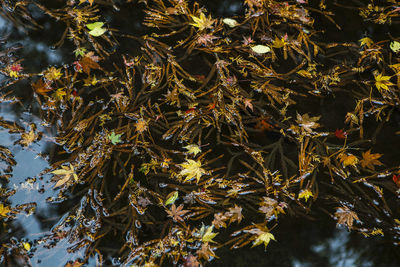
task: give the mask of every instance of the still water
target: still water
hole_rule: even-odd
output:
[[[17,164],[13,167],[9,181],[1,185],[9,190],[16,190],[16,193],[8,199],[12,207],[23,207],[24,211],[16,215],[9,232],[0,234],[0,242],[6,242],[11,236],[16,248],[21,243],[30,243],[29,259],[14,258],[13,266],[22,266],[26,264],[43,267],[64,266],[65,262],[82,258],[82,249],[72,253],[67,250],[74,245],[66,239],[50,244],[41,240],[51,234],[51,230],[57,226],[58,221],[67,215],[69,208],[79,205],[80,197],[71,196],[71,199],[58,199],[58,189],[53,189],[53,184],[50,180],[51,176],[43,173],[49,166],[55,146],[52,128],[43,124],[31,103],[31,86],[27,83],[17,88],[17,95],[26,96],[23,103],[0,102],[0,116],[4,120],[14,122],[28,129],[33,122],[39,131],[44,133],[41,139],[27,148],[17,144],[21,134],[9,133],[7,129],[0,128],[0,144],[10,149]],[[360,235],[349,233],[345,228],[337,228],[332,219],[321,210],[304,218],[283,217],[274,232],[277,242],[271,242],[266,250],[262,246],[251,249],[247,247],[237,251],[225,249],[216,252],[220,260],[211,262],[210,266],[337,266],[400,266],[400,255],[398,247],[380,237],[365,238]],[[19,58],[24,58],[23,64],[28,72],[39,71],[46,66],[51,65],[59,66],[70,61],[72,50],[67,44],[59,49],[50,49],[57,40],[57,35],[44,37],[36,32],[29,33],[15,28],[5,20],[0,19],[0,36],[9,36],[6,47],[19,43],[24,47],[17,53]],[[241,12],[241,5],[236,1],[216,1],[208,4],[208,8],[221,15],[234,15]],[[358,40],[365,30],[374,31],[372,28],[361,29],[357,24],[358,29],[346,29],[343,37],[354,41]],[[53,25],[48,22],[44,25],[46,30],[57,29],[58,25]],[[90,258],[87,266],[96,266],[96,258]],[[110,257],[108,264],[119,261]],[[140,32],[140,22],[133,26]],[[121,10],[122,17],[127,16],[126,11]],[[113,22],[118,25],[118,18]],[[4,77],[0,77],[0,82]]]

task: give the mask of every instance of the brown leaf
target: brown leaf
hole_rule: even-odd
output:
[[[176,204],[172,204],[171,209],[169,210],[167,210],[168,216],[172,218],[173,220],[177,222],[178,221],[184,221],[181,216],[182,216],[188,212],[190,211],[186,210],[183,210],[183,205],[181,204],[177,209],[175,205]]]
[[[340,225],[338,224],[346,225],[349,229],[352,228],[354,219],[355,220],[359,220],[359,219],[356,213],[350,210],[348,207],[345,206],[337,208],[335,215],[336,218],[337,216],[337,224]]]
[[[363,159],[360,162],[362,167],[365,168],[365,167],[371,169],[371,170],[375,170],[374,167],[374,165],[379,165],[377,166],[383,165],[378,159],[383,155],[378,153],[371,154],[371,150],[369,150],[367,151],[362,153],[362,155]]]
[[[80,61],[79,59],[79,63],[82,67],[82,69],[86,74],[90,75],[91,69],[100,69],[100,65],[96,62],[100,59],[98,57],[94,56],[93,57],[93,52],[88,52]]]
[[[32,83],[31,85],[34,91],[38,94],[40,94],[44,96],[47,96],[47,92],[54,90],[48,84],[43,81],[43,79],[39,79],[36,83]]]

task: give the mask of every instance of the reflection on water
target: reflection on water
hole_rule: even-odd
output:
[[[29,124],[34,123],[39,131],[44,133],[42,139],[26,148],[14,143],[20,139],[20,134],[9,133],[6,129],[0,128],[0,144],[10,149],[17,163],[12,169],[12,176],[7,184],[2,184],[9,190],[15,189],[16,193],[8,199],[12,207],[19,207],[24,206],[24,212],[17,214],[11,225],[11,229],[6,235],[0,234],[0,242],[5,242],[11,237],[15,237],[14,242],[17,248],[19,242],[29,242],[31,246],[29,264],[33,266],[63,266],[65,262],[83,257],[83,253],[81,249],[73,253],[69,253],[68,248],[74,245],[64,239],[51,245],[40,240],[51,234],[51,230],[56,226],[58,221],[67,214],[68,207],[79,204],[79,199],[74,203],[49,203],[49,198],[56,199],[58,195],[58,190],[54,190],[49,174],[41,174],[50,167],[48,162],[53,148],[51,129],[42,126],[42,122],[37,115],[26,111],[18,104],[0,103],[0,116],[5,120],[14,121],[26,129],[29,129]],[[387,258],[387,262],[379,266],[397,266],[395,259],[398,255],[398,248],[393,248],[388,257],[382,258],[383,254],[373,254],[380,244],[349,233],[343,229],[337,229],[328,217],[322,222],[311,222],[305,219],[294,222],[291,218],[283,218],[278,227],[274,231],[277,241],[270,244],[267,250],[261,247],[251,248],[247,247],[237,251],[230,251],[224,248],[216,253],[222,260],[211,263],[210,266],[250,266],[287,266],[378,266],[380,260]],[[31,71],[39,71],[45,66],[56,64],[61,65],[72,54],[68,46],[61,49],[51,50],[52,41],[29,37],[21,32],[13,31],[11,25],[0,18],[0,36],[13,32],[7,44],[22,43],[24,48],[19,57],[24,58],[23,65]],[[221,15],[233,15],[239,12],[241,8],[241,1],[220,1],[207,4]],[[95,266],[96,259],[90,258],[88,266]],[[29,89],[25,86],[16,90],[23,92]],[[14,263],[23,262],[16,259]],[[46,25],[47,30],[52,26]],[[369,258],[366,254],[372,254]]]

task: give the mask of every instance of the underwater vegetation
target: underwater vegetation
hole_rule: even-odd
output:
[[[32,115],[36,119],[25,120],[0,116],[0,223],[0,266],[40,265],[36,254],[51,254],[61,243],[71,254],[79,251],[79,258],[58,258],[57,266],[82,266],[92,259],[100,266],[200,266],[219,263],[219,252],[226,249],[250,251],[260,246],[267,251],[271,243],[280,242],[275,233],[282,220],[316,219],[323,214],[336,224],[372,242],[386,242],[395,252],[400,244],[400,1],[249,0],[229,2],[238,8],[229,14],[211,12],[218,1],[156,0],[60,0],[56,1],[18,0],[1,0],[1,18],[13,25],[13,34],[51,36],[54,40],[52,49],[68,51],[61,64],[44,64],[45,59],[24,57],[25,44],[9,42],[5,33],[0,41],[0,104]],[[40,205],[38,200],[15,204],[13,196],[34,190],[44,195],[39,200],[53,207],[60,205],[62,216],[45,220],[51,229],[34,238],[18,237],[18,221],[25,217],[48,217],[37,210]],[[33,155],[48,165],[34,174],[25,176],[19,186],[15,186],[13,170],[19,166],[16,150]],[[24,168],[35,168],[35,160],[24,162]]]

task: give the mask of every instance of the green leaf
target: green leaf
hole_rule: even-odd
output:
[[[108,137],[113,145],[115,145],[122,142],[123,141],[119,138],[124,134],[116,134],[113,132],[109,135],[108,136]]]
[[[86,24],[86,27],[90,30],[94,30],[96,28],[100,28],[105,24],[102,22],[93,22],[95,23]]]
[[[95,23],[86,24],[86,27],[90,30],[89,33],[91,35],[96,37],[100,36],[106,32],[108,30],[104,28],[101,27],[105,24],[102,22],[93,22]]]
[[[392,51],[396,53],[400,52],[400,42],[396,41],[392,41],[390,44],[390,47]]]
[[[166,207],[167,205],[172,204],[175,202],[178,197],[179,194],[178,191],[173,191],[175,192],[171,192],[167,197],[167,201],[166,199],[165,203]]]

